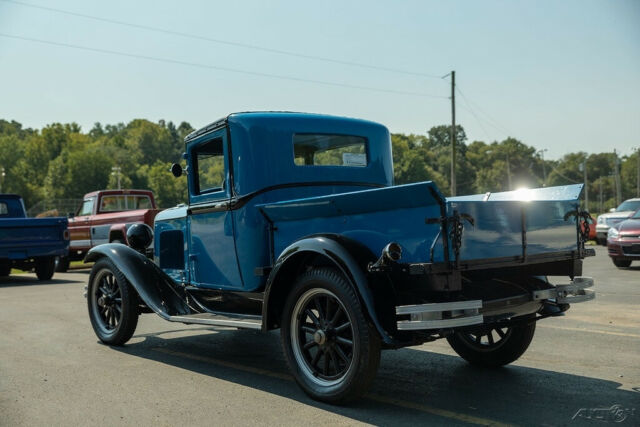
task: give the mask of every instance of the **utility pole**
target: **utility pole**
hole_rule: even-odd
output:
[[[584,177],[585,201],[585,210],[589,210],[588,186],[587,165],[587,158],[585,157],[584,161],[580,165],[580,169],[583,171]]]
[[[636,151],[637,169],[637,184],[636,197],[640,197],[640,146],[636,147]]]
[[[452,115],[451,138],[451,195],[456,197],[456,170],[455,166],[456,158],[456,138],[455,109],[455,71],[451,71],[451,107]]]
[[[111,174],[116,176],[117,180],[117,189],[120,190],[121,188],[121,183],[120,179],[121,173],[121,167],[117,166],[115,166],[110,169],[112,169],[112,173]]]
[[[619,160],[615,148],[614,150],[614,179],[616,190],[616,206],[618,206],[621,202],[622,197],[621,194],[621,187],[619,171]]]
[[[506,156],[507,175],[508,181],[508,191],[511,191],[512,189],[511,174],[510,167],[510,163],[509,152],[507,149]]]
[[[546,168],[544,158],[544,152],[548,151],[548,149],[542,149],[538,151],[540,153],[542,162],[543,174],[543,182],[542,186],[545,187],[546,185]]]
[[[603,193],[602,176],[598,179],[599,187],[599,212],[603,213]]]

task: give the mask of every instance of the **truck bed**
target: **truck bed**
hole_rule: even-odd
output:
[[[518,262],[523,264],[576,258],[579,248],[576,216],[571,214],[578,209],[582,185],[576,185],[448,198],[444,198],[433,182],[419,183],[266,204],[258,206],[275,227],[274,248],[277,254],[289,243],[307,235],[309,229],[320,229],[350,237],[362,242],[375,254],[379,254],[383,247],[392,240],[399,243],[403,250],[402,263],[439,263],[456,260],[461,269],[481,268],[502,262]],[[464,227],[457,258],[449,221],[446,234],[441,232],[442,218],[451,218],[457,214],[469,220],[461,219]]]

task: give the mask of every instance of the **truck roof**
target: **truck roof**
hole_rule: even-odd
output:
[[[19,199],[22,197],[17,194],[13,194],[7,193],[5,194],[0,194],[0,198],[9,199],[7,198]]]
[[[316,113],[312,113],[285,111],[249,111],[245,112],[238,112],[232,113],[188,134],[185,138],[185,144],[200,136],[226,125],[231,117],[237,122],[246,122],[256,118],[278,121],[279,120],[294,120],[302,118],[314,118],[321,121],[327,119],[345,121],[350,121],[373,125],[381,126],[383,125],[371,121],[360,119]]]
[[[348,183],[378,187],[393,185],[393,168],[390,135],[388,129],[381,124],[365,120],[318,114],[291,112],[243,112],[231,114],[192,133],[185,138],[187,152],[206,141],[226,127],[233,147],[230,169],[230,176],[234,193],[239,196],[295,185],[328,185]],[[301,167],[294,164],[294,136],[306,134],[352,136],[363,137],[367,142],[367,152],[368,164],[364,167]]]
[[[112,189],[108,190],[99,190],[84,194],[84,198],[94,197],[98,195],[105,195],[124,194],[126,195],[131,194],[135,194],[148,195],[153,197],[153,192],[149,190],[129,189]]]

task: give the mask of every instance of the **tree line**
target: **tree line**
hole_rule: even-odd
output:
[[[117,187],[118,178],[122,188],[148,188],[155,192],[159,207],[166,208],[186,201],[186,178],[173,178],[169,171],[169,163],[180,161],[184,146],[183,138],[194,129],[188,122],[182,122],[178,125],[162,120],[156,123],[142,119],[135,119],[126,124],[104,125],[97,123],[86,133],[75,123],[65,124],[53,123],[39,130],[23,127],[19,122],[0,119],[0,192],[22,194],[27,208],[39,202],[63,199],[80,199],[86,192]],[[477,141],[468,142],[463,126],[456,126],[456,178],[458,195],[502,191],[524,187],[554,186],[584,182],[584,167],[586,163],[590,212],[603,211],[615,206],[618,202],[636,195],[638,152],[621,158],[610,152],[595,153],[577,152],[567,154],[559,160],[543,159],[543,153],[513,137],[491,142]],[[434,181],[447,196],[450,191],[450,125],[433,126],[425,135],[407,134],[391,134],[396,185],[429,180]],[[618,162],[619,180],[614,176]],[[618,187],[621,199],[617,200]]]

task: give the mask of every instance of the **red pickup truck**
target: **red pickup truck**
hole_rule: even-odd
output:
[[[84,196],[83,202],[74,217],[70,218],[68,226],[71,241],[68,258],[59,258],[56,263],[56,271],[67,271],[70,261],[83,259],[90,248],[105,243],[122,243],[127,244],[126,233],[129,226],[136,223],[145,223],[152,227],[155,216],[159,211],[156,206],[153,193],[147,190],[103,190],[89,193]]]

